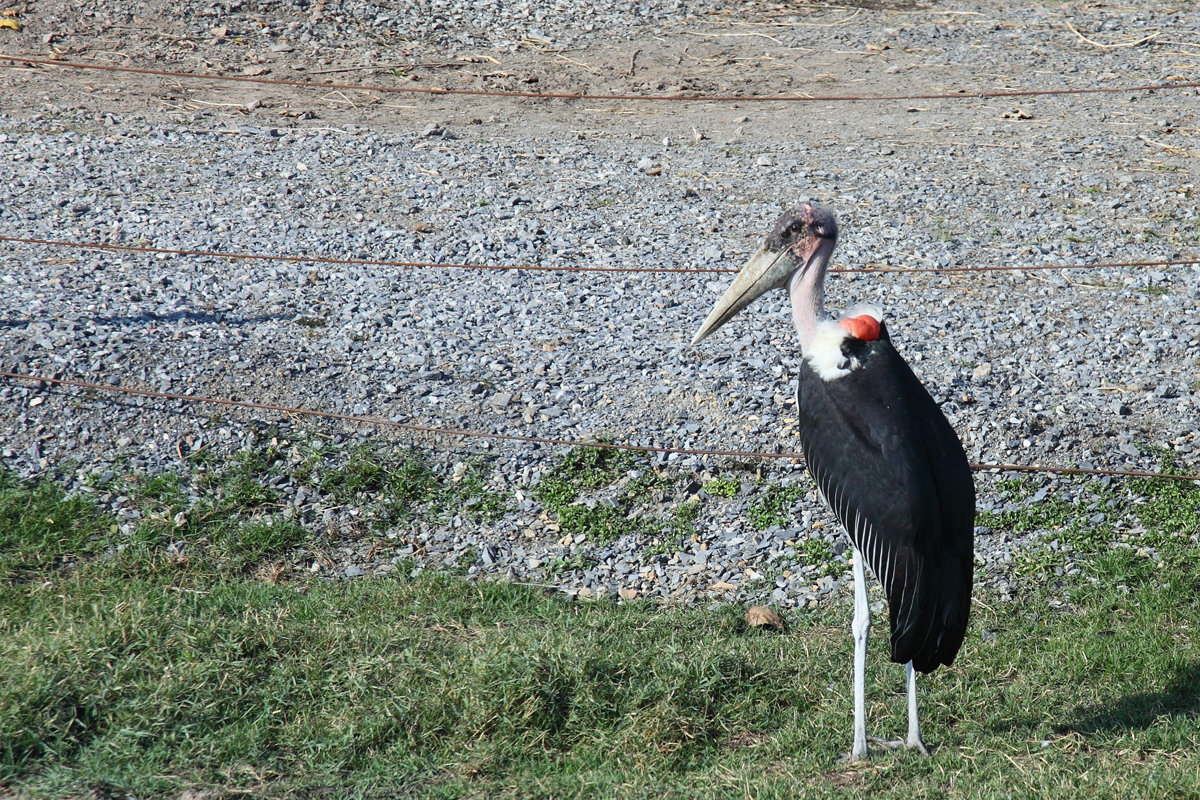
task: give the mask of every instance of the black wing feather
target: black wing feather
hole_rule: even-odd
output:
[[[891,630],[891,660],[900,663],[912,662],[923,673],[952,662],[963,641],[968,618],[973,571],[974,484],[962,445],[941,410],[885,335],[870,343],[847,338],[843,352],[859,360],[861,367],[831,381],[822,380],[803,359],[797,392],[802,447],[814,479],[868,565],[883,584],[888,601]]]

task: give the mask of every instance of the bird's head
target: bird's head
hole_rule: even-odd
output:
[[[836,243],[838,228],[834,213],[825,207],[805,204],[786,212],[780,217],[763,245],[738,273],[733,282],[713,308],[693,338],[692,344],[698,343],[771,289],[787,288],[796,274],[803,275],[814,267],[823,272]]]

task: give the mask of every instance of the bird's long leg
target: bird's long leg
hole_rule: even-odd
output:
[[[852,547],[855,608],[852,629],[855,644],[853,684],[854,688],[854,732],[853,747],[850,757],[851,761],[866,758],[868,754],[865,714],[865,671],[866,655],[870,624],[870,612],[867,594],[864,564],[864,559],[857,547]]]
[[[875,743],[889,749],[897,749],[903,747],[918,750],[922,755],[929,756],[928,751],[921,738],[917,708],[916,672],[910,660],[906,665],[908,724],[908,733],[905,740],[886,740],[871,738]]]
[[[929,755],[921,737],[917,709],[917,686],[916,673],[910,660],[906,665],[907,696],[908,714],[908,732],[905,744],[908,748],[914,748],[918,750],[924,755]]]

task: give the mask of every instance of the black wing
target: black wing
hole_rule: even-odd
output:
[[[884,587],[889,606],[892,660],[926,672],[953,661],[963,640],[968,619],[973,572],[974,485],[962,445],[941,410],[885,336],[871,343],[847,339],[843,352],[858,359],[862,367],[831,381],[822,380],[803,359],[798,388],[798,408],[802,445],[811,474],[853,542]]]

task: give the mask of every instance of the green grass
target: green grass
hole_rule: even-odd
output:
[[[0,471],[0,790],[21,797],[179,797],[189,791],[215,797],[611,798],[1054,797],[1193,797],[1200,794],[1200,613],[1200,486],[1163,480],[1087,483],[1087,501],[1107,510],[1106,537],[1073,533],[1073,517],[1022,507],[1039,487],[1035,481],[1008,481],[998,488],[1013,507],[990,523],[1049,527],[1087,568],[1079,576],[1029,581],[1015,603],[981,593],[959,661],[921,681],[923,723],[932,758],[886,753],[865,764],[842,766],[836,757],[849,746],[850,607],[788,613],[784,635],[746,628],[739,607],[682,608],[645,603],[571,602],[526,586],[468,581],[442,572],[331,582],[295,572],[273,580],[256,568],[318,535],[282,518],[269,500],[270,478],[286,468],[290,450],[279,444],[203,470],[203,477],[121,475],[104,485],[134,498],[144,518],[133,527],[119,525],[99,498],[66,496],[51,482],[27,483]],[[868,658],[868,714],[872,732],[891,737],[904,731],[902,670],[888,663],[880,614]],[[352,495],[384,490],[396,463],[378,472],[351,457],[308,474]],[[579,454],[577,479],[599,490],[627,477],[626,464]],[[695,502],[679,505],[671,518],[680,536],[704,512]],[[465,467],[436,477],[432,485],[467,481]],[[821,557],[822,539],[801,541],[802,555]],[[183,556],[165,545],[184,541]],[[653,497],[654,480],[637,490]]]
[[[81,497],[65,499],[63,489],[47,481],[30,487],[22,486],[11,473],[0,471],[0,582],[22,582],[36,579],[50,571],[75,563],[80,558],[99,554],[100,550],[97,540],[104,535],[115,522],[97,513],[94,504]]]

